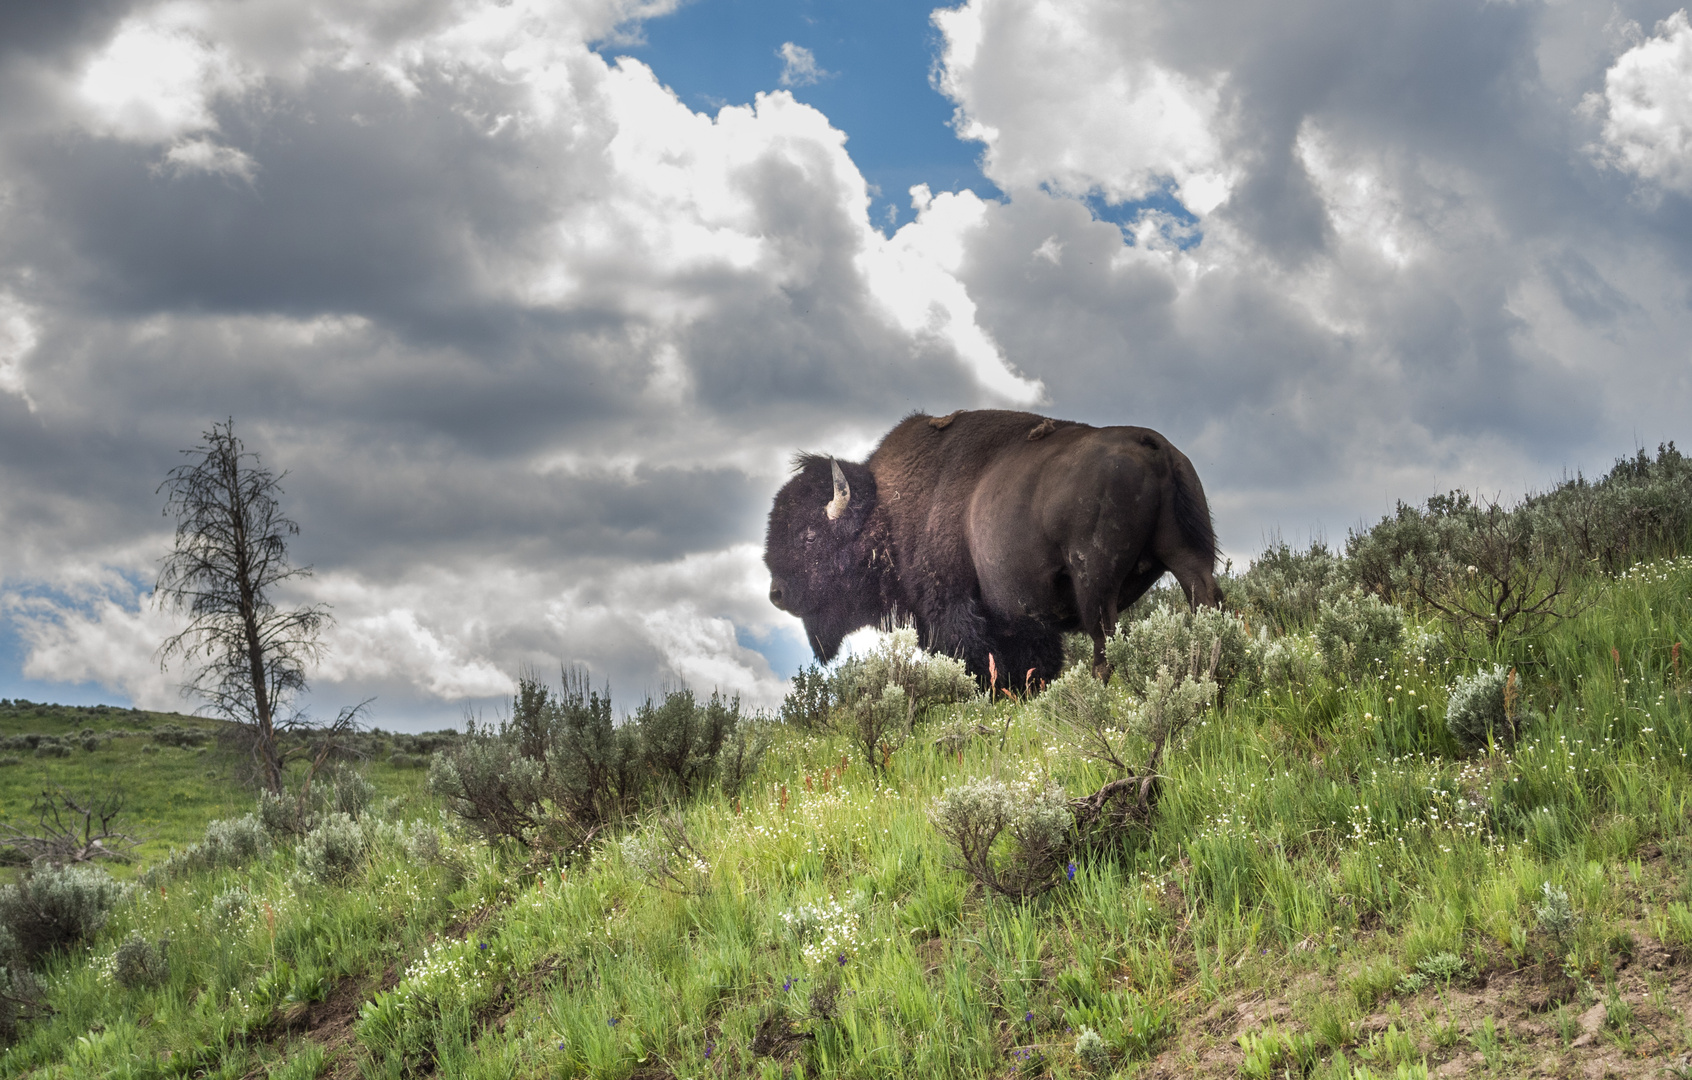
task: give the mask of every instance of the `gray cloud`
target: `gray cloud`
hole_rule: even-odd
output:
[[[951,43],[941,81],[960,106],[960,130],[984,139],[988,174],[1011,195],[970,233],[963,276],[1010,360],[1044,380],[1055,412],[1158,426],[1193,454],[1219,508],[1226,543],[1249,552],[1274,520],[1335,531],[1442,483],[1507,490],[1548,482],[1567,467],[1602,468],[1634,443],[1677,434],[1658,391],[1620,374],[1668,364],[1659,342],[1667,324],[1690,330],[1682,303],[1650,280],[1664,264],[1685,265],[1678,193],[1641,190],[1591,150],[1603,124],[1592,99],[1621,55],[1646,39],[1635,25],[1595,34],[1610,10],[1465,3],[1284,6],[1081,3],[1058,9],[1008,0],[980,0],[936,19]],[[1199,217],[1200,244],[1177,251],[1144,230],[1128,241],[1056,190],[1143,191],[1168,176]],[[1681,73],[1652,58],[1639,79],[1668,88]],[[1160,119],[1184,111],[1193,119],[1173,132]],[[1090,117],[1112,115],[1117,132],[1090,128]],[[1094,132],[1089,141],[1065,140],[1066,127]],[[1669,10],[1630,13],[1648,26]],[[1678,175],[1656,157],[1646,157],[1658,174]],[[1203,194],[1224,177],[1225,198]]]
[[[865,184],[824,117],[781,93],[710,118],[689,112],[636,63],[605,64],[586,44],[653,6],[536,1],[505,5],[330,6],[145,4],[49,26],[27,59],[0,60],[0,83],[25,89],[31,107],[0,108],[0,439],[1,601],[30,648],[21,663],[31,678],[97,682],[166,705],[171,681],[142,646],[169,628],[143,594],[170,536],[155,486],[210,423],[232,415],[248,446],[286,476],[287,508],[302,526],[294,554],[318,570],[289,596],[334,604],[339,622],[318,684],[329,700],[381,693],[390,722],[455,715],[461,704],[499,696],[522,665],[586,664],[629,696],[681,681],[774,701],[783,684],[749,640],[783,652],[791,621],[768,605],[757,555],[764,513],[796,447],[855,451],[920,397],[967,405],[1038,393],[1005,373],[954,278],[919,248],[895,252],[865,219]]]
[[[1339,535],[1355,521],[1447,485],[1514,491],[1677,433],[1692,395],[1686,356],[1692,248],[1677,129],[1627,112],[1620,86],[1671,96],[1692,81],[1666,51],[1669,8],[1432,3],[1250,5],[978,0],[937,17],[953,44],[938,72],[1004,201],[919,192],[917,221],[887,239],[869,226],[864,181],[828,119],[779,92],[711,117],[690,112],[638,63],[607,64],[586,47],[661,11],[596,0],[477,5],[157,4],[138,1],[0,15],[0,67],[0,608],[28,642],[31,678],[100,681],[156,704],[170,692],[145,646],[167,628],[137,593],[169,542],[155,485],[207,425],[226,416],[286,480],[301,557],[319,570],[296,596],[334,603],[340,622],[320,684],[324,701],[381,693],[392,723],[496,699],[520,664],[588,663],[629,699],[680,679],[773,701],[781,682],[751,644],[788,653],[793,622],[768,606],[758,553],[765,510],[795,448],[858,454],[908,409],[1033,402],[1057,416],[1159,427],[1198,462],[1229,549],[1245,555],[1274,527]],[[1180,199],[1198,224],[1159,218],[1161,191]],[[1083,195],[1127,224],[1098,220]]]

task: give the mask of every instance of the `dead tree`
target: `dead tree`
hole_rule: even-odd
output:
[[[120,791],[81,799],[58,787],[43,790],[31,808],[38,821],[33,830],[0,824],[0,841],[10,844],[36,864],[64,865],[104,859],[127,861],[129,852],[139,841],[116,826],[126,803]]]
[[[161,666],[178,656],[192,668],[183,693],[201,699],[211,711],[240,725],[248,735],[259,784],[274,792],[282,791],[282,761],[277,734],[299,721],[292,702],[307,686],[307,667],[321,656],[320,632],[333,620],[324,604],[279,609],[271,597],[276,587],[292,579],[310,576],[312,568],[289,565],[286,538],[298,533],[298,525],[280,512],[281,477],[271,473],[233,436],[232,419],[204,433],[202,444],[185,452],[191,461],[172,470],[158,491],[168,493],[165,514],[176,518],[175,548],[164,561],[153,593],[159,604],[188,614],[189,625],[160,648]]]

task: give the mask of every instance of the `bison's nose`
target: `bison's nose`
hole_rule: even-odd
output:
[[[769,593],[770,602],[779,609],[786,610],[783,606],[783,591],[779,583],[772,583]]]

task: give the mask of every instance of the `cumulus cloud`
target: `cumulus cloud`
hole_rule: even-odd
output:
[[[213,3],[136,3],[32,83],[43,111],[0,142],[13,197],[0,203],[0,247],[11,270],[0,296],[0,512],[16,528],[0,584],[38,677],[93,679],[132,694],[156,695],[158,618],[134,597],[55,601],[78,566],[106,566],[148,581],[170,540],[153,488],[209,423],[227,416],[272,469],[287,471],[285,506],[303,526],[294,553],[318,568],[299,596],[332,604],[337,618],[318,692],[351,699],[376,691],[391,711],[451,719],[463,702],[499,698],[522,666],[586,665],[630,696],[680,682],[773,704],[784,684],[762,653],[794,631],[766,601],[758,544],[764,512],[795,448],[858,451],[909,408],[1033,401],[1041,387],[1009,365],[943,252],[871,228],[866,184],[827,117],[778,90],[712,114],[691,112],[640,62],[604,59],[588,47],[666,9],[667,4],[465,0],[392,12],[386,4]],[[75,657],[93,648],[110,659],[79,668]]]
[[[1603,93],[1593,92],[1586,101],[1587,110],[1603,114],[1601,144],[1596,148],[1600,158],[1618,168],[1682,194],[1692,194],[1692,27],[1684,8],[1658,23],[1654,35],[1620,55],[1605,74]]]
[[[332,603],[338,619],[317,692],[332,703],[379,693],[376,721],[445,720],[504,695],[519,669],[585,664],[627,703],[678,682],[773,704],[783,685],[769,658],[803,651],[792,620],[769,606],[759,554],[764,515],[796,448],[859,456],[905,411],[1013,404],[1097,423],[1141,423],[1161,429],[1196,460],[1229,551],[1244,556],[1273,528],[1328,533],[1447,485],[1511,492],[1677,434],[1692,401],[1684,112],[1688,21],[1674,15],[1646,39],[1594,2],[1545,7],[1442,0],[1179,5],[1145,0],[976,0],[935,13],[941,43],[934,79],[1002,197],[913,188],[915,219],[887,237],[868,222],[869,190],[840,129],[780,88],[708,114],[687,109],[644,64],[594,52],[674,5],[623,0],[456,0],[414,5],[319,0],[115,0],[32,21],[0,13],[0,514],[0,612],[25,640],[31,677],[99,681],[153,704],[174,685],[151,661],[166,628],[140,595],[171,539],[153,489],[208,424],[226,418],[285,480],[299,561],[318,568],[290,599]],[[796,44],[781,53],[791,81],[825,74]]]
[[[815,84],[832,74],[819,66],[813,53],[810,49],[785,41],[778,49],[776,54],[784,63],[778,79],[781,86],[790,88]]]
[[[957,102],[956,128],[961,137],[985,143],[987,174],[1012,194],[1046,186],[1068,196],[1099,192],[1112,204],[1142,199],[1172,180],[1183,203],[1195,213],[1207,213],[1229,196],[1236,170],[1223,156],[1223,142],[1230,122],[1224,98],[1225,73],[1188,73],[1173,68],[1146,48],[1152,42],[1117,18],[1116,4],[1014,3],[974,0],[958,8],[937,10],[933,19],[946,41],[937,75],[940,88]]]
[[[1273,529],[1342,531],[1404,498],[1459,484],[1506,492],[1546,483],[1571,464],[1600,469],[1635,443],[1676,435],[1672,409],[1617,371],[1644,372],[1683,404],[1684,349],[1666,346],[1665,327],[1692,328],[1674,293],[1690,284],[1678,269],[1665,289],[1651,279],[1685,257],[1683,228],[1661,221],[1590,167],[1581,101],[1596,81],[1652,103],[1637,141],[1664,179],[1678,147],[1669,97],[1679,94],[1685,17],[1672,18],[1636,48],[1620,33],[1592,34],[1610,12],[1448,2],[1357,7],[1316,0],[1266,11],[1250,5],[972,0],[933,15],[944,42],[936,84],[954,100],[959,135],[984,144],[983,169],[1008,195],[944,230],[958,278],[1011,365],[1040,379],[1054,413],[1159,427],[1196,459],[1229,549],[1247,554]],[[1604,137],[1619,129],[1613,104]]]

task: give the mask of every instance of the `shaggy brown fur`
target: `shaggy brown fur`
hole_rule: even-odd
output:
[[[990,667],[1018,686],[1030,669],[1035,680],[1054,679],[1062,668],[1061,632],[1080,629],[1095,640],[1095,672],[1105,677],[1104,642],[1122,612],[1166,571],[1173,573],[1194,605],[1221,601],[1214,577],[1215,540],[1201,485],[1188,459],[1156,432],[1138,427],[1097,428],[1006,410],[955,412],[944,425],[917,413],[893,428],[865,464],[838,463],[851,487],[850,503],[835,522],[823,510],[834,494],[830,458],[804,454],[772,507],[765,547],[773,604],[802,617],[816,657],[831,661],[847,632],[900,617],[913,620],[926,647],[961,657],[983,682]]]

